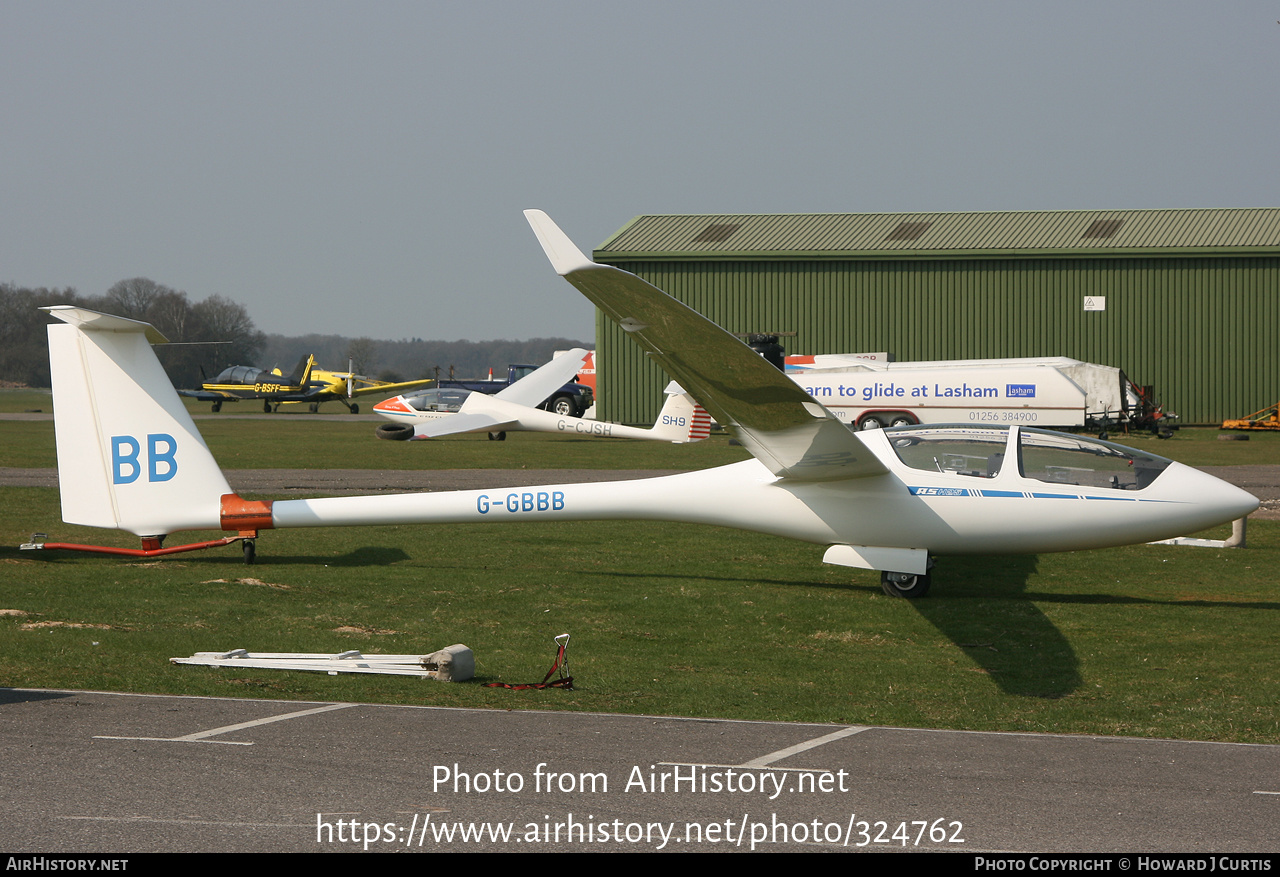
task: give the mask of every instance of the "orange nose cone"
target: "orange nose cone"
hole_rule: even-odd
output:
[[[412,409],[404,402],[403,397],[398,396],[390,399],[385,400],[375,405],[373,410],[379,412],[412,413]]]

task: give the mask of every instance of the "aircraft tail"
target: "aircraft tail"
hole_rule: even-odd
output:
[[[672,382],[666,389],[668,396],[651,431],[652,438],[670,441],[674,443],[690,443],[705,439],[709,436],[711,419],[707,411],[677,384]]]
[[[310,380],[315,364],[315,358],[313,353],[304,357],[300,360],[289,378],[290,385],[294,387],[306,388]]]
[[[230,488],[149,344],[167,340],[149,324],[69,306],[44,308],[64,323],[48,326],[59,479],[63,518],[68,523],[125,530],[140,536],[161,536],[178,530],[222,529],[223,496],[231,494]]]

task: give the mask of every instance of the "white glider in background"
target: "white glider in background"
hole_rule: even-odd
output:
[[[464,389],[434,388],[385,400],[374,406],[373,411],[394,422],[377,428],[378,437],[393,440],[427,439],[472,432],[488,432],[491,439],[504,439],[506,431],[533,431],[583,436],[647,439],[681,443],[698,441],[707,437],[710,429],[710,416],[686,393],[675,385],[669,386],[667,399],[654,427],[645,429],[561,415],[535,407],[571,379],[581,369],[587,350],[573,349],[552,360],[494,395]]]
[[[115,552],[156,554],[191,548],[161,548],[163,535],[186,528],[230,531],[223,541],[243,540],[248,561],[261,529],[413,523],[642,519],[712,524],[784,536],[826,546],[825,562],[879,570],[886,594],[915,597],[928,590],[933,555],[1038,553],[1113,546],[1178,536],[1241,517],[1258,508],[1257,498],[1208,474],[1150,454],[1093,439],[1020,427],[938,426],[855,432],[747,346],[694,311],[632,274],[592,262],[540,211],[525,212],[555,269],[619,326],[749,449],[754,459],[723,467],[643,480],[363,497],[245,501],[230,490],[146,341],[150,326],[70,308],[50,309],[66,323],[49,327],[63,518],[70,523],[121,529],[143,537],[143,549]]]

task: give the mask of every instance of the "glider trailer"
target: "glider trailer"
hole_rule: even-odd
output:
[[[555,270],[620,326],[751,453],[754,459],[712,469],[641,480],[412,494],[266,501],[245,500],[234,495],[150,348],[158,333],[149,325],[71,307],[50,308],[63,324],[49,326],[62,513],[67,523],[125,530],[143,538],[143,549],[112,549],[121,553],[155,555],[241,540],[251,561],[257,536],[266,529],[377,524],[635,519],[712,524],[788,537],[826,546],[825,562],[882,571],[882,588],[892,596],[919,597],[928,590],[933,555],[1037,553],[1113,546],[1180,536],[1242,517],[1258,507],[1257,498],[1215,477],[1164,458],[1098,440],[1012,425],[919,426],[857,432],[735,337],[633,274],[591,262],[541,211],[525,212]],[[224,540],[163,548],[164,536],[182,530],[223,530]]]
[[[1134,385],[1121,369],[1062,357],[961,360],[926,362],[869,362],[839,354],[788,358],[787,374],[842,421],[861,430],[928,423],[1015,424],[1053,428],[1090,428],[1105,439],[1109,430],[1148,429],[1163,439],[1173,435],[1169,425],[1176,418],[1152,401],[1153,388]],[[803,358],[804,365],[792,363]]]

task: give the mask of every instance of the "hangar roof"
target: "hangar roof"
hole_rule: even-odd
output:
[[[606,263],[638,258],[689,259],[865,258],[1046,257],[1083,257],[1147,255],[1272,255],[1280,253],[1280,208],[1236,209],[1192,209],[843,214],[638,215],[594,251],[595,258]]]

